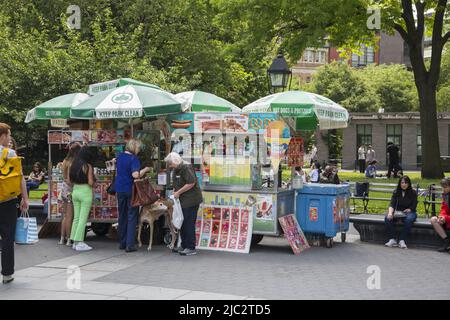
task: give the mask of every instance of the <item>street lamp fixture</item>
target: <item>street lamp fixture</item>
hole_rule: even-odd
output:
[[[282,91],[289,86],[288,91],[290,88],[292,78],[292,74],[291,70],[290,70],[282,52],[281,51],[273,61],[267,72],[269,84],[269,88],[270,92],[276,92],[278,88]]]

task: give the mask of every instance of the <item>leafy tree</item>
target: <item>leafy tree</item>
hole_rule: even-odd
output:
[[[276,42],[290,54],[292,61],[297,61],[305,47],[320,47],[327,41],[333,45],[347,48],[355,52],[361,43],[374,44],[375,33],[367,27],[368,16],[367,9],[371,6],[380,8],[382,15],[382,30],[389,33],[396,31],[400,34],[408,46],[414,77],[419,99],[423,145],[423,155],[422,178],[439,178],[444,175],[440,163],[440,155],[438,139],[436,93],[440,72],[442,53],[444,46],[450,37],[450,32],[444,18],[449,16],[448,0],[410,0],[338,0],[334,1],[320,0],[316,1],[302,0],[291,1],[287,0],[278,1],[264,0],[216,0],[228,12],[230,17],[238,17],[248,25],[255,45],[267,45]],[[430,68],[425,67],[422,46],[424,38],[425,25],[432,36],[432,54]],[[434,9],[434,13],[430,15],[424,14],[430,9]]]

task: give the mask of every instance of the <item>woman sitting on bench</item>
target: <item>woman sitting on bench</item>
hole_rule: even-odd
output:
[[[442,252],[446,252],[450,253],[450,240],[448,237],[446,230],[450,228],[450,204],[449,206],[450,198],[450,178],[447,177],[441,180],[441,185],[443,189],[443,200],[439,217],[435,216],[431,218],[431,224],[433,225],[434,229],[439,236],[444,240],[444,246],[437,251]]]
[[[44,182],[45,177],[45,173],[43,170],[42,165],[38,162],[36,162],[33,166],[33,170],[30,174],[26,183],[27,191],[28,195],[30,190],[33,190],[38,188],[40,184]]]
[[[418,202],[416,191],[412,188],[411,179],[407,176],[403,176],[399,181],[398,185],[392,196],[387,216],[385,218],[385,224],[388,230],[390,240],[385,245],[388,247],[398,246],[403,249],[407,249],[406,243],[407,237],[412,227],[414,222],[417,218],[416,209]],[[394,222],[397,220],[403,220],[403,228],[399,240],[398,245],[396,240]]]

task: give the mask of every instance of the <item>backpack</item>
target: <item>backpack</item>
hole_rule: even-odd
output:
[[[12,157],[8,158],[9,149],[4,148],[2,153],[0,157],[0,202],[6,201],[14,198],[21,194],[22,170],[22,157]]]

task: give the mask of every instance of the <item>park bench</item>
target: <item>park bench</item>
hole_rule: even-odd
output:
[[[384,243],[388,240],[384,221],[392,194],[398,184],[374,182],[369,181],[360,183],[350,182],[351,195],[350,198],[353,203],[350,220],[355,228],[360,234],[360,241],[380,243]],[[418,194],[418,201],[423,203],[425,210],[425,217],[420,217],[415,221],[407,243],[416,246],[434,247],[442,245],[442,241],[434,231],[429,218],[436,215],[436,205],[441,203],[440,198],[442,193],[442,189],[434,185],[427,186],[425,189],[415,184],[414,188]],[[368,208],[370,201],[386,201],[386,208],[376,214],[369,214]],[[362,212],[358,212],[355,201],[359,200],[363,202],[363,208]],[[402,225],[401,219],[395,224],[398,234]],[[378,193],[375,197],[370,195],[374,192]]]

